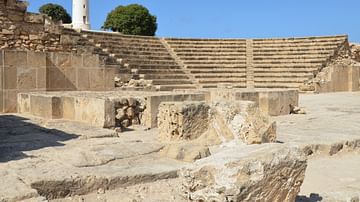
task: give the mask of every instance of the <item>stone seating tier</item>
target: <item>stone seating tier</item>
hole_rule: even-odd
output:
[[[83,36],[114,57],[119,59],[131,69],[136,69],[141,78],[152,80],[154,85],[177,85],[187,87],[192,84],[202,87],[209,87],[224,83],[228,83],[233,86],[248,87],[275,88],[296,88],[305,81],[314,77],[327,63],[340,47],[347,43],[347,36],[336,36],[270,39],[255,39],[251,40],[241,39],[189,39],[131,36],[115,33],[82,31]],[[170,87],[163,87],[164,90]]]
[[[127,64],[128,68],[132,69],[136,69],[138,74],[140,74],[141,78],[149,80],[153,80],[153,85],[171,86],[175,88],[178,86],[185,85],[192,84],[192,82],[164,46],[158,38],[153,37],[131,36],[113,33],[106,33],[96,32],[82,31],[83,36],[93,41],[96,45],[112,55],[115,58],[119,59],[123,64]]]

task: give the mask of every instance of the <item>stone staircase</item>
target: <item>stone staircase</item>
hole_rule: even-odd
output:
[[[236,39],[190,39],[166,38],[165,40],[180,60],[182,60],[185,67],[189,72],[189,73],[193,75],[200,87],[207,88],[217,87],[218,84],[223,83],[227,83],[231,84],[235,87],[246,87],[246,40]]]
[[[124,68],[115,58],[111,57],[111,55],[95,45],[92,40],[88,40],[87,38],[82,37],[82,34],[81,34],[75,30],[66,28],[62,28],[61,33],[62,37],[65,37],[71,40],[71,44],[70,42],[69,45],[73,46],[73,44],[77,44],[76,52],[79,53],[85,53],[97,54],[102,63],[108,67],[115,67],[118,69],[118,73],[121,74],[130,74],[129,70]],[[66,44],[62,45],[66,47]]]
[[[158,90],[166,90],[190,88],[195,88],[191,80],[181,67],[170,54],[159,39],[154,37],[134,36],[125,35],[117,33],[86,31],[81,31],[82,36],[88,39],[105,52],[107,52],[125,67],[132,71],[135,77],[147,80],[153,80],[153,85],[157,86]]]
[[[336,51],[347,42],[347,36],[331,36],[327,37],[316,37],[298,38],[276,39],[253,39],[253,58],[254,78],[255,88],[297,88],[305,81],[314,77],[324,67],[325,67],[332,56],[336,55]]]
[[[336,36],[293,38],[265,39],[200,39],[162,38],[124,35],[117,33],[86,31],[81,31],[81,36],[96,47],[122,65],[124,72],[131,72],[134,78],[139,79],[151,80],[158,90],[166,90],[195,88],[199,87],[206,88],[215,88],[227,83],[233,87],[242,88],[297,88],[306,81],[315,77],[329,62],[332,58],[336,56],[338,51],[348,43],[345,35]]]

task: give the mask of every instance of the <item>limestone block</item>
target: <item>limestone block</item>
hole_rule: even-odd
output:
[[[5,66],[3,70],[4,87],[3,85],[4,90],[7,89],[17,89],[17,68],[12,66],[13,67]]]
[[[248,101],[220,101],[207,104],[204,102],[164,102],[160,104],[158,117],[159,139],[164,142],[171,141],[183,141],[196,140],[206,145],[223,141],[229,141],[235,139],[240,139],[247,144],[256,144],[267,143],[276,141],[276,123],[270,120],[269,116],[260,111],[256,103]]]
[[[104,88],[107,90],[111,90],[115,88],[115,82],[114,80],[117,74],[117,69],[115,68],[106,68],[102,71],[104,71]]]
[[[99,57],[98,55],[94,55],[86,54],[84,55],[83,56],[83,66],[85,67],[89,67],[96,68],[100,67],[99,61]]]
[[[78,80],[77,87],[78,90],[89,90],[90,88],[90,75],[88,70],[86,69],[85,69],[79,68],[81,69],[77,69],[77,74],[82,76],[78,76]]]
[[[224,125],[230,129],[234,136],[234,138],[240,138],[244,143],[249,144],[256,144],[267,143],[276,141],[276,123],[270,120],[270,117],[261,112],[257,105],[253,102],[247,101],[235,101],[231,102],[223,101],[221,102],[216,102],[212,104],[212,112],[217,119],[214,120],[217,121],[217,125]],[[218,120],[222,121],[220,124]]]
[[[207,146],[191,143],[184,142],[182,143],[177,143],[166,145],[160,152],[161,155],[174,159],[187,162],[193,162],[200,159],[205,158],[211,155],[209,148]]]
[[[17,69],[17,88],[23,90],[37,89],[36,88],[37,83],[36,80],[36,76],[37,72],[36,69],[32,69],[24,67],[20,67],[18,68]]]
[[[164,141],[174,141],[189,140],[193,140],[201,136],[204,132],[208,130],[210,118],[209,111],[210,107],[204,102],[162,102],[159,107],[158,121],[159,133],[160,134],[159,138]]]
[[[17,105],[18,109],[17,111],[18,113],[22,113],[25,114],[30,113],[30,95],[25,93],[19,93],[18,96]]]
[[[147,96],[146,99],[146,103],[147,109],[144,113],[142,119],[142,123],[143,121],[144,125],[150,128],[154,128],[158,126],[158,123],[157,118],[159,110],[159,106],[162,102],[171,101],[175,101],[179,102],[184,101],[204,101],[205,99],[205,95],[201,93],[178,93],[182,96],[176,96],[176,94],[156,95]]]
[[[45,90],[47,86],[46,87],[47,83],[46,85],[47,79],[46,68],[37,68],[36,71],[36,88],[39,90]]]
[[[3,112],[8,113],[13,113],[17,112],[17,96],[18,90],[4,90],[3,93]]]
[[[71,54],[67,53],[56,53],[55,55],[56,59],[55,64],[56,67],[63,71],[64,69],[69,68],[70,68],[72,63],[71,60]]]
[[[27,65],[27,53],[24,51],[5,51],[4,54],[4,65],[10,67],[22,67]]]
[[[46,68],[46,53],[38,52],[34,52],[31,51],[27,52],[27,66],[31,68]]]
[[[52,90],[61,90],[65,88],[65,86],[68,86],[68,82],[64,74],[59,69],[55,68],[48,68],[46,72],[47,76],[47,89]]]
[[[3,95],[3,91],[4,90],[0,89],[0,112],[4,112],[3,103],[3,99],[4,99]]]
[[[182,182],[182,190],[185,190],[188,199],[192,201],[242,201],[246,202],[255,201],[294,201],[300,190],[300,187],[304,179],[307,165],[305,155],[297,148],[270,149],[265,152],[254,152],[249,158],[239,158],[239,153],[245,152],[234,147],[209,157],[203,161],[203,165],[193,169],[184,170],[181,174]]]
[[[37,116],[49,119],[57,119],[62,118],[62,107],[61,98],[56,96],[32,95],[31,94],[30,101],[30,110],[31,114]]]
[[[4,52],[3,50],[0,50],[0,66],[2,67],[3,66]],[[0,69],[1,69],[1,68],[0,67]],[[1,78],[1,77],[0,76],[0,78]]]
[[[92,98],[91,99],[86,97],[76,97],[75,100],[75,119],[76,121],[85,122],[90,124],[94,126],[103,127],[107,128],[115,126],[115,110],[114,103],[108,99]]]
[[[75,98],[73,97],[68,97],[64,96],[61,98],[62,102],[62,118],[70,120],[74,120],[75,118]]]
[[[79,68],[83,67],[83,60],[82,55],[78,54],[74,54],[76,53],[72,54],[71,55],[71,66],[75,68]]]
[[[89,70],[90,87],[91,90],[100,90],[104,89],[105,82],[104,79],[104,71],[103,71],[100,69],[89,69],[88,72]]]

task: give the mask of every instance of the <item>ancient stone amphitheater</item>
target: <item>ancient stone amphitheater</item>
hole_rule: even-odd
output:
[[[25,3],[14,0],[0,0],[0,201],[207,201],[360,201],[359,153],[360,141],[360,93],[360,47],[350,43],[347,35],[295,38],[251,39],[197,39],[130,36],[117,33],[69,29],[53,22],[46,16],[27,12]]]

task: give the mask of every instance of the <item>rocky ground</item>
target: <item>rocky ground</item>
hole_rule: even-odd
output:
[[[95,128],[85,125],[63,121],[46,121],[29,117],[25,118],[15,114],[0,115],[0,171],[1,175],[0,184],[0,201],[44,201],[45,197],[59,201],[185,201],[183,187],[183,179],[177,176],[178,171],[185,167],[191,168],[191,164],[160,157],[157,152],[164,147],[156,138],[157,130],[151,130],[147,131],[141,128],[124,133],[118,137],[114,131]],[[297,154],[295,150],[285,148],[298,146],[309,158],[304,182],[296,201],[348,201],[360,196],[360,187],[360,156],[359,152],[360,138],[360,93],[334,93],[315,95],[301,95],[300,106],[305,107],[307,114],[303,115],[288,115],[275,118],[278,123],[278,143],[248,146],[240,144],[236,147],[211,148],[212,156],[199,161],[197,165],[212,165],[220,159],[222,163],[230,162],[238,167],[249,167],[253,161],[265,166],[269,162],[274,162],[271,158],[265,157],[276,153]],[[301,160],[289,155],[283,155],[278,161],[278,165],[286,165],[286,162],[295,162],[288,165],[300,165]],[[273,180],[260,175],[255,168],[255,175],[245,176],[240,175],[240,180],[249,177],[260,182]],[[194,195],[209,190],[194,190]],[[214,183],[219,184],[226,183],[215,180]],[[230,173],[224,173],[220,176],[228,176]],[[193,174],[200,173],[194,169]],[[73,196],[67,198],[70,192]],[[54,199],[59,197],[66,197],[62,199]],[[220,175],[216,171],[214,176]]]

